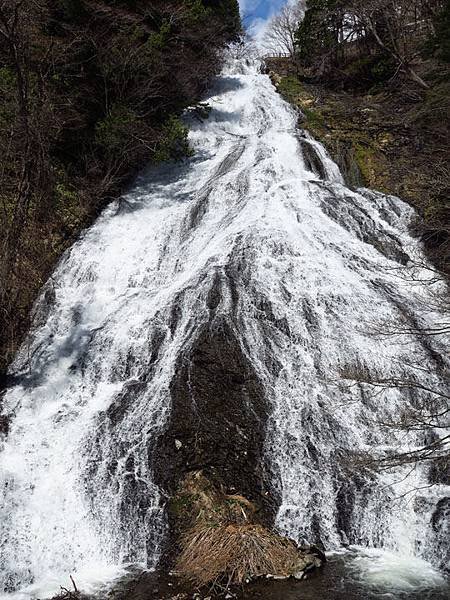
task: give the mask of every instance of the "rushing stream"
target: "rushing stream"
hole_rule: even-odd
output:
[[[371,549],[360,554],[361,576],[375,577],[388,588],[411,567],[422,584],[437,585],[441,577],[430,567],[443,568],[446,556],[448,503],[444,481],[428,488],[428,468],[403,468],[377,476],[369,474],[358,457],[370,449],[410,450],[427,442],[423,433],[409,434],[382,425],[398,419],[404,407],[420,402],[422,390],[396,388],[374,393],[370,386],[354,383],[361,372],[415,380],[431,388],[444,389],[443,373],[448,366],[443,337],[425,337],[418,331],[442,319],[427,297],[431,286],[409,280],[407,260],[421,258],[420,244],[407,232],[413,211],[400,200],[367,190],[350,191],[322,147],[297,129],[297,114],[278,96],[267,75],[261,75],[257,61],[232,57],[208,99],[212,110],[207,120],[189,117],[194,157],[180,165],[168,165],[144,174],[126,196],[112,204],[61,260],[35,308],[34,326],[10,370],[12,385],[3,399],[3,413],[10,416],[9,434],[0,439],[0,589],[7,598],[44,598],[66,583],[70,572],[85,589],[120,574],[122,564],[137,563],[151,568],[157,564],[166,531],[163,495],[154,478],[151,455],[158,436],[170,417],[170,388],[178,360],[212,316],[227,322],[256,374],[270,408],[263,454],[271,464],[280,500],[276,520],[277,529],[295,539],[321,541],[329,551],[348,545]],[[407,326],[409,335],[388,335],[391,328]],[[211,309],[211,289],[218,291]]]

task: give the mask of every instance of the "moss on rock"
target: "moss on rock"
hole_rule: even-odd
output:
[[[449,270],[450,216],[448,178],[450,155],[447,142],[450,122],[449,82],[448,75],[441,70],[428,73],[432,88],[419,96],[409,89],[393,91],[382,86],[365,93],[336,91],[323,85],[314,85],[300,81],[290,68],[279,61],[270,63],[272,81],[282,96],[301,111],[300,125],[324,145],[341,170],[348,185],[353,188],[366,187],[399,196],[415,207],[421,218],[417,231],[421,234],[430,257],[440,269]]]

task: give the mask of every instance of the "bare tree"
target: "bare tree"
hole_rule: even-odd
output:
[[[421,0],[403,0],[399,2],[395,0],[353,0],[348,7],[354,14],[358,23],[362,24],[367,34],[371,36],[379,47],[393,58],[397,64],[397,71],[403,71],[423,89],[428,89],[429,85],[419,76],[415,69],[414,64],[420,53],[420,46],[419,41],[421,32],[432,26],[432,9],[431,4],[441,4],[438,2],[432,3]]]
[[[293,58],[295,54],[295,35],[299,24],[305,13],[305,0],[300,0],[295,2],[286,4],[271,20],[269,24],[265,35],[264,42],[267,49],[276,54],[282,53],[287,54]]]
[[[416,319],[406,321],[400,325],[385,322],[373,332],[375,336],[396,336],[407,344],[409,335],[419,336],[422,344],[434,358],[435,370],[431,377],[428,365],[423,365],[414,360],[402,359],[396,364],[392,364],[392,370],[388,373],[381,373],[361,363],[343,366],[340,370],[341,383],[348,389],[355,388],[362,392],[366,400],[376,400],[377,404],[389,401],[389,394],[394,391],[400,394],[403,403],[395,418],[378,422],[384,427],[418,436],[419,442],[413,449],[376,453],[363,458],[365,463],[381,470],[388,470],[408,463],[413,467],[421,463],[435,465],[439,464],[447,468],[450,464],[450,437],[449,433],[450,421],[450,365],[445,358],[445,348],[449,338],[448,318],[450,310],[446,275],[419,258],[406,268],[399,269],[397,275],[412,286],[426,287],[428,293],[423,297],[421,310],[425,313],[435,312],[436,316],[433,324],[425,326]]]

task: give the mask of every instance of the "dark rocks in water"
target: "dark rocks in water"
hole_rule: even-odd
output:
[[[302,152],[303,159],[304,159],[306,168],[318,176],[320,179],[325,180],[326,178],[326,174],[324,166],[323,161],[319,155],[311,142],[305,137],[300,137],[300,144]]]
[[[439,568],[450,573],[450,547],[448,542],[450,531],[450,497],[443,497],[437,504],[432,516],[431,523],[438,547],[440,551],[439,554],[442,558]]]
[[[325,569],[309,573],[300,581],[293,577],[280,579],[270,578],[260,578],[244,586],[236,586],[225,591],[218,588],[204,593],[193,594],[186,584],[172,573],[166,574],[159,572],[134,573],[120,582],[107,596],[108,600],[204,600],[208,598],[212,600],[229,598],[235,600],[380,600],[383,594],[378,587],[369,587],[362,581],[353,577],[348,564],[348,557],[340,555],[331,555]],[[406,592],[392,590],[389,595],[392,599],[401,600],[448,600],[448,587],[444,586],[433,589],[419,589]]]
[[[355,533],[353,529],[355,507],[357,496],[363,497],[369,494],[374,475],[367,467],[359,462],[360,458],[356,455],[338,449],[333,453],[333,457],[335,466],[333,483],[335,492],[336,506],[336,529],[340,532],[341,540],[344,547],[356,543]]]
[[[443,456],[432,461],[429,470],[428,479],[431,484],[440,484],[450,486],[450,461],[449,457]]]
[[[0,435],[7,435],[9,431],[9,417],[5,415],[0,415]]]
[[[316,545],[311,545],[305,549],[301,549],[304,550],[308,552],[308,554],[312,555],[318,559],[323,563],[326,563],[327,561],[326,555],[324,550],[320,548]]]

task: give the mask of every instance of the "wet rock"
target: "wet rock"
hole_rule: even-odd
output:
[[[437,504],[432,516],[431,523],[436,540],[436,546],[439,552],[441,559],[439,566],[438,567],[450,573],[450,547],[448,543],[450,526],[450,497],[443,497]]]
[[[444,456],[431,461],[430,470],[429,469],[428,479],[431,484],[440,484],[450,486],[450,459]]]
[[[270,525],[273,521],[279,502],[277,492],[277,478],[263,452],[267,417],[270,411],[270,406],[262,384],[238,341],[233,323],[225,317],[215,315],[215,309],[220,303],[220,287],[215,280],[208,302],[208,307],[211,312],[210,321],[203,326],[189,347],[179,357],[170,389],[172,404],[171,416],[166,428],[161,434],[152,453],[156,483],[169,495],[173,496],[186,475],[201,469],[209,479],[220,482],[227,491],[233,488],[237,494],[256,504],[261,521]],[[178,537],[173,517],[169,514],[169,526],[173,531],[167,542],[167,561],[176,548],[173,536]]]
[[[9,417],[5,415],[0,415],[0,435],[7,435],[9,431]]]
[[[320,179],[325,180],[326,178],[326,174],[323,162],[321,158],[318,154],[312,143],[310,143],[306,138],[302,137],[300,139],[300,143],[302,151],[302,155],[307,169],[317,175]]]
[[[300,559],[296,564],[294,568],[295,568],[295,573],[302,571],[304,571],[309,564],[307,560],[303,559]]]

